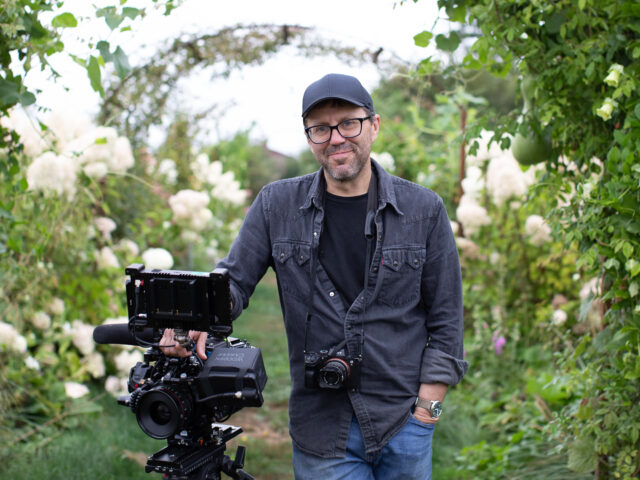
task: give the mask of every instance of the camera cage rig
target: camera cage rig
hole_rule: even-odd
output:
[[[192,330],[207,332],[214,338],[207,340],[207,349],[212,355],[203,365],[202,372],[194,381],[208,375],[224,388],[228,387],[229,357],[217,348],[240,346],[247,343],[228,337],[232,333],[231,302],[229,287],[229,275],[227,269],[216,269],[211,272],[202,272],[154,269],[146,270],[144,264],[130,264],[124,272],[131,277],[126,282],[127,307],[129,318],[128,326],[130,334],[138,345],[150,347],[145,356],[145,361],[163,356],[157,343],[163,328],[174,328],[177,343],[179,333],[188,340],[187,331]],[[222,471],[232,478],[248,480],[254,478],[243,470],[246,449],[239,445],[234,461],[224,454],[226,442],[243,431],[241,427],[219,423],[211,423],[211,440],[205,445],[195,447],[181,441],[170,441],[167,446],[149,457],[145,470],[164,474],[164,478],[171,480],[220,480]],[[258,406],[262,404],[261,390],[266,382],[266,375],[259,350],[254,355],[236,352],[248,362],[256,361],[257,370],[244,371],[244,375],[255,375],[256,399],[245,404],[247,406]],[[140,332],[153,329],[153,342],[148,342],[139,337]],[[205,389],[199,393],[208,398],[218,397]],[[224,372],[218,376],[213,376],[214,368],[221,368]],[[117,403],[129,406],[129,401],[122,398]],[[238,387],[238,379],[233,386]]]

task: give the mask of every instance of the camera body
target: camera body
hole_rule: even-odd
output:
[[[167,439],[168,445],[182,447],[216,445],[227,440],[230,436],[221,437],[221,422],[245,406],[260,407],[263,402],[262,392],[267,378],[260,349],[252,346],[246,341],[228,337],[232,331],[230,309],[229,275],[225,269],[218,269],[208,273],[171,270],[146,270],[142,264],[132,264],[124,271],[131,276],[126,286],[129,321],[128,328],[137,345],[145,345],[138,335],[151,329],[153,341],[145,353],[144,360],[131,367],[128,384],[129,394],[118,399],[118,403],[130,407],[135,414],[140,428],[152,438]],[[164,328],[173,328],[175,333],[188,341],[188,330],[207,331],[206,354],[208,359],[202,360],[197,356],[192,345],[187,345],[194,353],[187,357],[166,356],[158,344]],[[238,427],[232,436],[242,431]]]
[[[360,377],[360,369],[361,357],[357,356],[351,356],[346,353],[343,344],[333,347],[327,350],[323,349],[318,352],[305,352],[304,356],[305,378],[305,387],[310,388],[331,389],[336,390],[345,388],[356,389],[359,387]]]

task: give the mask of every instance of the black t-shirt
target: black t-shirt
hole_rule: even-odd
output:
[[[325,206],[324,226],[319,245],[319,259],[321,263],[336,287],[350,306],[363,288],[364,282],[366,247],[366,239],[364,233],[367,206],[368,194],[352,197],[346,197],[338,196],[325,192]]]

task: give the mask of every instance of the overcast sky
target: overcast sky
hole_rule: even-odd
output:
[[[330,0],[309,2],[300,0],[185,0],[181,6],[166,17],[154,11],[144,21],[135,23],[133,31],[108,38],[111,43],[121,45],[130,56],[132,64],[152,51],[154,45],[166,38],[172,38],[182,33],[209,33],[226,26],[256,23],[295,24],[313,28],[323,39],[334,39],[343,46],[376,49],[383,46],[385,55],[395,55],[413,63],[427,56],[427,52],[413,44],[413,35],[433,27],[437,12],[435,0],[421,0],[416,4],[410,0],[401,5],[397,0]],[[302,94],[307,85],[330,71],[356,75],[368,89],[374,88],[379,80],[379,72],[372,66],[352,68],[332,58],[304,59],[287,55],[278,55],[261,66],[243,69],[227,80],[212,82],[207,78],[197,78],[187,84],[179,94],[185,102],[200,106],[218,104],[223,106],[224,115],[207,121],[211,143],[253,125],[252,138],[266,140],[270,148],[288,154],[296,154],[306,148],[300,117]],[[53,108],[92,114],[97,110],[99,98],[90,88],[85,71],[67,59],[61,57],[53,62],[64,80],[56,86],[43,77],[30,72],[31,84],[45,90],[39,97],[39,104]],[[106,38],[110,31],[101,20],[80,29],[69,30],[64,42],[70,51],[86,55],[87,47],[74,41],[75,36]],[[65,0],[64,9],[80,15],[93,16],[91,4],[114,4],[101,1]],[[128,1],[127,5],[147,5],[151,2]],[[71,89],[69,94],[64,93],[62,85]],[[155,131],[156,141],[163,133]]]

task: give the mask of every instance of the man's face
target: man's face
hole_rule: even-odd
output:
[[[368,120],[363,121],[360,136],[344,139],[336,129],[332,130],[329,141],[322,144],[315,144],[306,138],[312,152],[326,173],[337,182],[348,182],[356,179],[368,162],[370,157],[372,143],[377,138],[380,122],[379,115],[375,115]],[[313,109],[307,117],[305,123],[307,127],[319,125],[328,125],[333,126],[348,119],[361,118],[368,115],[364,108],[349,104],[345,105],[334,105],[326,104]]]

